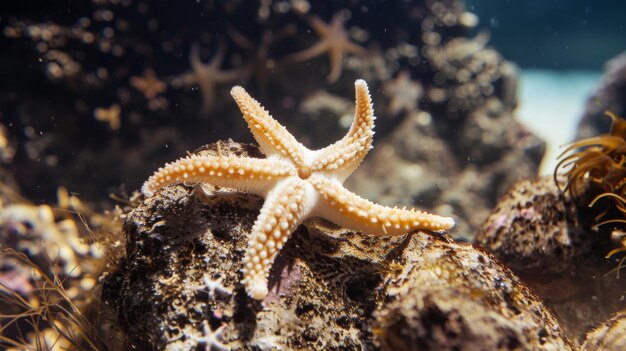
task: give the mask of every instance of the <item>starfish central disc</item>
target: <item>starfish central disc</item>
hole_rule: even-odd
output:
[[[302,180],[307,179],[311,176],[312,172],[311,168],[307,166],[303,166],[298,169],[298,175]]]

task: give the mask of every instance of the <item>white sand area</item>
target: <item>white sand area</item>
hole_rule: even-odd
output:
[[[563,145],[573,140],[576,128],[583,113],[586,101],[596,86],[601,76],[601,72],[589,71],[564,71],[538,70],[521,70],[519,97],[520,104],[516,112],[517,118],[547,143],[547,150],[541,165],[540,175],[552,174],[557,162],[556,158],[560,153]]]

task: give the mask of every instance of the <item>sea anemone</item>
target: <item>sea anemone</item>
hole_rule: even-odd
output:
[[[599,230],[602,225],[613,224],[617,226],[611,228],[611,237],[621,245],[607,254],[607,258],[617,253],[626,251],[626,236],[623,228],[626,223],[626,121],[611,112],[607,111],[604,113],[613,120],[609,134],[602,135],[581,140],[569,144],[559,157],[560,161],[555,169],[554,175],[556,183],[561,184],[557,180],[558,171],[564,169],[565,185],[562,192],[569,192],[572,197],[582,209],[588,209],[595,223],[594,228]],[[618,271],[624,261],[623,258],[618,267]]]

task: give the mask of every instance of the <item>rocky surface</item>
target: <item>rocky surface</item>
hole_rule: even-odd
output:
[[[581,351],[616,351],[626,349],[626,340],[624,337],[626,330],[626,315],[623,311],[614,315],[609,319],[588,333],[585,341],[581,347]]]
[[[527,283],[557,315],[569,335],[576,336],[580,342],[588,329],[605,320],[616,311],[626,308],[626,304],[623,300],[623,285],[619,279],[617,268],[619,259],[605,259],[606,254],[617,245],[610,240],[608,233],[591,228],[592,221],[583,207],[578,207],[568,194],[563,194],[557,187],[552,176],[534,180],[521,181],[502,197],[476,237],[476,243],[490,250]]]
[[[530,271],[560,273],[571,268],[575,260],[590,253],[594,245],[594,238],[599,239],[598,235],[590,237],[591,222],[586,222],[578,215],[577,206],[571,197],[561,192],[551,177],[545,177],[538,180],[525,180],[518,183],[499,199],[498,204],[487,219],[476,237],[476,242],[504,259],[510,267],[518,271]]]
[[[387,276],[385,283],[386,301],[374,314],[374,328],[379,334],[377,341],[385,350],[473,350],[481,349],[500,350],[526,349],[547,350],[571,350],[571,346],[563,337],[563,332],[555,318],[519,279],[485,252],[469,245],[455,243],[444,237],[434,237],[420,233],[411,239],[395,261],[403,265],[401,272]]]
[[[311,219],[296,231],[278,256],[269,279],[270,294],[262,301],[254,301],[248,298],[240,282],[240,267],[249,232],[262,204],[261,198],[204,184],[179,184],[162,189],[128,215],[124,227],[127,238],[127,252],[119,269],[107,276],[103,295],[106,303],[117,311],[121,327],[128,334],[133,347],[140,349],[195,349],[197,345],[218,348],[271,350],[279,349],[359,350],[363,348],[394,350],[400,337],[405,349],[417,349],[421,344],[443,349],[472,350],[481,342],[507,349],[572,349],[553,316],[517,278],[488,254],[467,244],[456,244],[444,235],[420,232],[393,238],[376,238],[348,232],[325,221]],[[249,146],[222,142],[223,153],[258,152]],[[216,147],[212,146],[200,152],[214,153]],[[474,314],[479,310],[484,313],[484,319]],[[406,339],[407,333],[413,334],[413,339]]]
[[[605,65],[605,72],[598,85],[587,102],[585,111],[579,123],[576,140],[608,133],[611,125],[611,119],[604,114],[604,111],[611,111],[617,115],[622,117],[626,116],[626,52],[625,52],[608,61]]]

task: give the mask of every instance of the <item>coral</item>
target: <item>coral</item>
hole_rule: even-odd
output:
[[[78,257],[89,253],[90,246],[82,241],[74,220],[63,220],[56,222],[51,208],[47,205],[38,206],[23,204],[15,204],[2,209],[0,213],[0,243],[3,243],[2,247],[14,247],[17,251],[25,253],[40,265],[45,266],[48,261],[56,262],[61,268],[60,274],[76,276],[81,275],[81,269],[78,263]]]
[[[106,319],[107,313],[101,310],[98,296],[99,286],[98,280],[105,265],[114,261],[116,235],[120,234],[116,220],[123,214],[121,209],[105,213],[97,213],[63,188],[58,189],[58,204],[33,205],[16,193],[8,194],[0,206],[0,311],[0,346],[12,349],[72,349],[84,347],[91,349],[106,349],[104,340],[115,335],[101,319]],[[121,342],[112,340],[105,344],[115,348]]]

